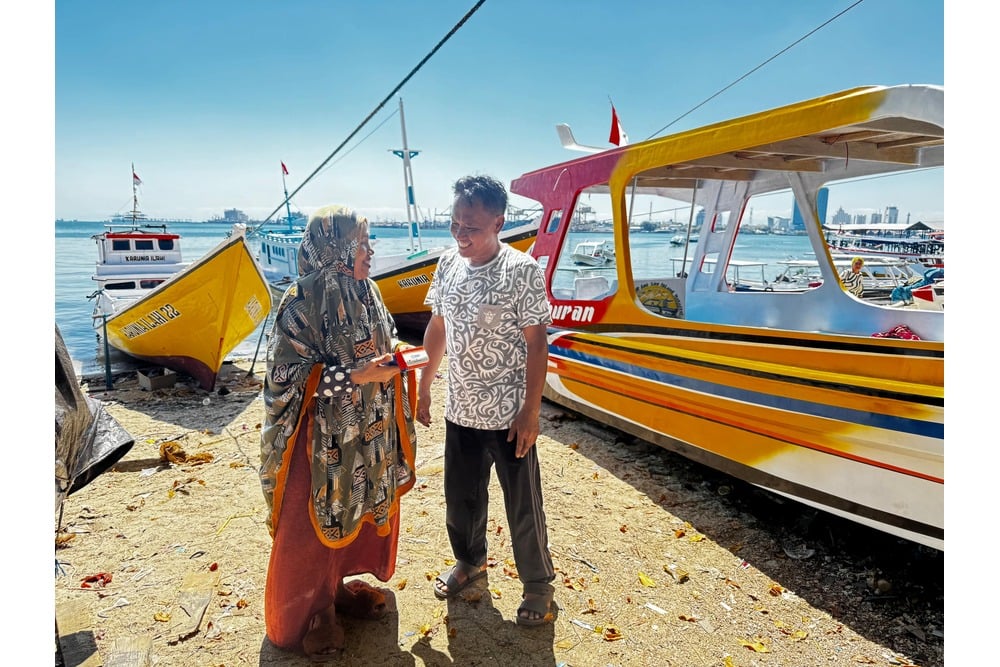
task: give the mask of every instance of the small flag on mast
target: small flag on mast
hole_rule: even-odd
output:
[[[628,137],[622,126],[613,103],[612,104],[612,117],[609,141],[614,144],[620,146],[628,144]]]
[[[142,182],[139,176],[133,171],[133,184],[137,186],[142,184]]]
[[[282,161],[281,160],[281,164],[282,170],[284,175],[289,175],[289,172],[284,162]]]

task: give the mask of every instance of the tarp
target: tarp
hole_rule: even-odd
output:
[[[69,354],[57,324],[55,330],[55,509],[57,517],[63,500],[69,495],[83,487],[123,457],[134,444],[134,439],[105,409],[101,402],[85,395],[80,386]]]

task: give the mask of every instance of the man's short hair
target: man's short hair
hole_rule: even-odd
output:
[[[498,179],[485,175],[464,176],[456,181],[453,187],[455,198],[471,205],[480,205],[488,212],[495,215],[503,215],[506,211],[508,198],[505,186]]]

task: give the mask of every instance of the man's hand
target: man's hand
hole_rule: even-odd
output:
[[[516,443],[515,456],[522,459],[534,445],[540,432],[539,419],[539,410],[529,408],[525,406],[518,414],[510,427],[507,441]]]

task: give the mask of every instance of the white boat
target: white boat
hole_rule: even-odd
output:
[[[863,287],[863,299],[887,299],[896,288],[915,284],[921,281],[922,275],[916,272],[909,261],[893,257],[873,256],[865,256],[861,270]],[[824,278],[821,263],[815,259],[799,259],[779,260],[778,264],[784,267],[772,282],[776,285],[798,287],[805,289],[816,288],[823,284]],[[833,254],[832,261],[838,275],[851,268],[853,257],[845,255]]]
[[[690,235],[690,239],[684,234],[677,234],[670,238],[670,244],[676,246],[682,246],[688,243],[693,246],[697,244],[699,240],[699,234]]]
[[[825,244],[821,214],[823,188],[894,174],[901,178],[944,166],[944,89],[938,85],[862,86],[651,140],[610,149],[528,172],[511,182],[511,192],[544,204],[544,214],[531,252],[545,272],[551,315],[545,397],[564,407],[806,505],[938,549],[944,549],[944,360],[944,311],[889,307],[847,294]],[[793,198],[820,269],[820,285],[798,291],[731,290],[729,264],[745,217],[757,201],[773,201],[775,196]],[[683,206],[703,217],[699,242],[691,247],[688,271],[675,270],[645,234],[630,234],[631,209],[644,210],[649,202],[656,211]],[[574,210],[580,203],[606,205],[613,213],[616,262],[599,275],[575,276],[570,272]],[[771,247],[781,248],[782,237],[775,236]]]
[[[602,266],[614,261],[615,255],[613,244],[607,241],[591,241],[589,240],[578,243],[572,254],[572,259],[576,264],[592,266]]]
[[[266,281],[245,238],[245,226],[237,225],[233,234],[195,262],[182,260],[181,237],[163,225],[139,224],[135,177],[133,184],[134,225],[106,225],[106,231],[94,236],[98,249],[98,258],[93,276],[97,289],[89,298],[96,300],[91,320],[99,338],[110,346],[135,358],[190,375],[206,390],[212,390],[225,357],[265,319],[271,308],[271,295]]]
[[[407,204],[409,246],[404,252],[389,254],[379,252],[377,246],[372,261],[370,276],[378,285],[384,302],[398,326],[403,329],[422,332],[430,318],[430,312],[423,302],[438,260],[451,244],[424,248],[415,200],[410,163],[411,152],[407,143],[402,99],[399,100],[403,147],[397,154],[404,159],[404,188]],[[276,298],[280,299],[285,290],[298,275],[297,255],[305,227],[289,223],[285,229],[253,231],[260,241],[260,261]],[[526,252],[537,234],[537,218],[528,220],[516,218],[506,221],[499,235],[501,241]],[[285,204],[287,209],[289,197],[285,188]]]

